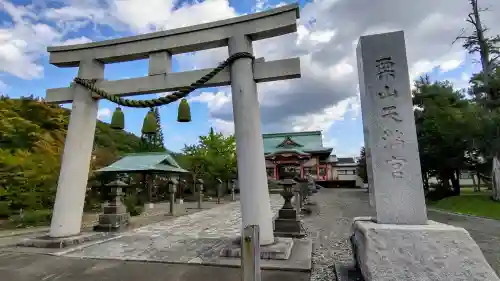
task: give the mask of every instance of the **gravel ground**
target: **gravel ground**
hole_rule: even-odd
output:
[[[311,275],[311,281],[335,280],[333,264],[337,262],[346,263],[352,262],[352,256],[350,244],[348,239],[351,233],[352,218],[358,216],[373,215],[368,202],[368,198],[367,194],[360,190],[336,189],[322,189],[313,197],[312,201],[317,203],[312,214],[304,217],[304,224],[309,236],[314,240],[313,263],[313,269]]]

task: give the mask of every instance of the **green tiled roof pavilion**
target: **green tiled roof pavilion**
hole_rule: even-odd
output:
[[[115,172],[119,173],[148,172],[171,173],[187,173],[188,171],[182,168],[168,152],[147,152],[145,153],[140,153],[128,154],[117,161],[106,167],[97,170],[96,172]]]

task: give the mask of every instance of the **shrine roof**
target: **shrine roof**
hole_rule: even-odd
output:
[[[301,155],[310,155],[310,154],[303,151],[299,149],[291,148],[279,148],[281,149],[276,149],[276,150],[268,154],[268,156],[270,155],[284,153],[295,153]]]
[[[182,168],[168,152],[149,152],[147,153],[140,153],[128,154],[123,157],[117,161],[106,167],[97,170],[96,172],[120,172],[124,173],[129,172],[154,172],[177,173],[187,173],[188,171]]]
[[[331,153],[332,148],[323,147],[322,139],[322,135],[321,131],[307,131],[305,132],[293,132],[281,133],[263,134],[264,148],[264,152],[267,154],[272,153],[276,153],[283,150],[297,149],[304,153],[315,152]]]

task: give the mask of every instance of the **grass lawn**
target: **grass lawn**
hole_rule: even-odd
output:
[[[432,208],[453,212],[484,217],[500,220],[500,203],[491,200],[491,191],[486,190],[479,192],[473,192],[472,189],[465,188],[461,190],[461,195],[449,197],[438,201],[429,201],[428,206]]]

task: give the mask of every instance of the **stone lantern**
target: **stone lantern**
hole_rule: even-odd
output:
[[[236,182],[237,181],[233,180],[231,182],[231,200],[234,201],[235,201],[235,196]]]
[[[274,230],[275,236],[280,237],[304,237],[305,233],[303,230],[302,224],[298,216],[297,211],[293,207],[290,199],[294,196],[293,192],[293,188],[296,183],[293,179],[285,179],[280,182],[283,187],[281,194],[284,199],[284,203],[283,207],[279,210],[278,215],[274,223]]]
[[[216,186],[217,184],[216,188],[217,204],[220,204],[221,195],[222,191],[222,179],[221,181],[218,177],[216,180]]]
[[[123,194],[122,192],[122,188],[127,187],[127,184],[120,180],[116,180],[105,185],[107,186],[105,187],[110,188],[111,199],[103,206],[103,213],[99,215],[98,224],[94,226],[94,231],[117,231],[122,229],[129,224],[129,214],[121,200]]]
[[[195,183],[196,186],[198,191],[198,209],[200,209],[202,208],[203,194],[203,187],[204,181],[200,178],[198,178]]]
[[[168,185],[170,202],[170,214],[173,215],[174,215],[175,211],[175,195],[177,191],[177,187],[178,183],[177,179],[170,177],[168,181]]]

